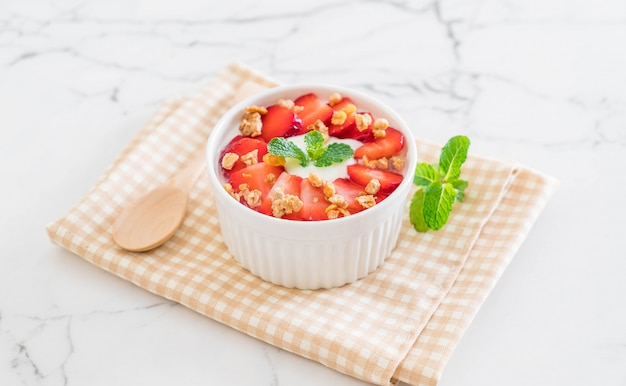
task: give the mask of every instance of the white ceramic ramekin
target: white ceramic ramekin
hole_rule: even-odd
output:
[[[413,183],[413,175],[417,159],[417,151],[413,135],[403,120],[390,108],[374,98],[357,91],[331,85],[303,84],[297,85],[276,87],[241,101],[224,115],[215,126],[208,140],[206,152],[207,172],[214,195],[224,242],[237,262],[252,273],[269,282],[290,288],[315,289],[336,287],[355,282],[378,268],[391,253],[397,242],[408,195]],[[368,111],[389,121],[391,126],[401,131],[405,137],[406,165],[403,181],[393,193],[380,203],[357,214],[332,220],[314,221],[295,221],[271,217],[257,212],[234,200],[223,188],[224,181],[220,169],[219,154],[225,145],[237,134],[244,107],[253,105],[266,106],[276,103],[280,98],[292,100],[307,92],[313,92],[326,101],[332,92],[337,92],[351,98],[361,111]]]

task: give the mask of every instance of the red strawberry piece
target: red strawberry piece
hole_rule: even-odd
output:
[[[348,138],[357,140],[363,142],[371,142],[375,139],[372,133],[372,127],[374,119],[373,115],[368,112],[360,112],[356,114],[366,114],[370,116],[371,121],[367,128],[362,131],[358,129],[356,122],[356,117],[355,115],[354,123],[348,126],[342,131],[335,136],[342,138]]]
[[[262,122],[262,127],[261,138],[267,142],[268,142],[275,137],[283,137],[295,135],[300,130],[302,123],[299,117],[292,111],[288,108],[277,104],[267,107],[267,113],[261,116]]]
[[[329,218],[326,213],[326,209],[330,204],[325,199],[322,187],[317,188],[312,185],[308,178],[303,178],[301,184],[300,193],[300,197],[303,203],[303,207],[301,211],[301,216],[303,220],[325,220]]]
[[[347,166],[347,171],[349,176],[352,181],[360,185],[366,186],[372,179],[377,179],[380,183],[380,191],[387,193],[391,192],[396,189],[403,179],[402,175],[393,172],[371,168],[361,165],[356,164]]]
[[[258,209],[258,211],[269,215],[273,215],[272,208],[272,197],[276,191],[281,190],[286,195],[300,196],[300,189],[302,178],[296,175],[292,175],[284,171],[278,177],[268,194],[264,199],[261,205]],[[301,216],[299,212],[293,212],[282,216],[281,218],[285,219],[300,220]]]
[[[355,214],[366,209],[357,201],[357,197],[362,196],[367,194],[364,186],[356,183],[346,178],[338,178],[333,183],[335,187],[336,194],[341,194],[348,203],[348,210],[351,214]],[[379,203],[388,197],[388,193],[381,191],[373,195],[376,203]]]
[[[229,170],[222,168],[223,175],[227,178],[234,172],[244,168],[247,166],[241,158],[241,157],[257,149],[257,162],[261,162],[264,155],[268,152],[267,147],[267,143],[261,139],[241,136],[240,134],[232,139],[222,152],[220,156],[220,162],[226,153],[232,153],[236,154],[240,157]]]
[[[377,159],[384,157],[390,157],[396,154],[402,150],[404,143],[404,135],[399,131],[390,127],[386,128],[386,136],[382,138],[378,138],[373,141],[366,143],[355,150],[355,158],[359,159],[365,156],[370,160]]]
[[[294,100],[294,104],[303,108],[304,109],[296,114],[301,118],[302,126],[301,133],[304,133],[308,131],[308,126],[314,123],[318,120],[320,120],[326,124],[328,124],[333,113],[333,109],[323,101],[314,93],[309,93],[301,96]]]
[[[238,170],[234,172],[230,175],[229,182],[236,193],[241,191],[240,187],[244,184],[248,184],[248,190],[259,190],[261,193],[261,203],[265,200],[278,177],[284,172],[284,168],[281,166],[271,166],[263,162],[254,164]],[[241,200],[244,204],[248,204],[242,196]],[[254,209],[259,209],[255,207]]]
[[[342,137],[342,133],[354,127],[355,123],[355,112],[347,113],[347,117],[345,121],[341,124],[332,124],[332,123],[328,125],[329,131],[329,135],[337,137],[346,138]],[[338,111],[343,110],[349,105],[354,105],[353,101],[349,98],[345,97],[338,102],[332,106],[333,111]]]
[[[366,194],[364,186],[356,183],[348,179],[344,178],[339,178],[333,181],[333,186],[334,184],[336,194],[342,195],[348,204],[347,210],[352,214],[357,213],[365,209],[363,206],[356,201],[356,198],[362,195]]]

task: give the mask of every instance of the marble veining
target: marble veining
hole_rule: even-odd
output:
[[[364,385],[359,381],[256,340],[116,278],[48,242],[43,226],[67,212],[85,193],[162,101],[173,96],[193,94],[230,62],[239,60],[284,83],[315,82],[334,83],[367,91],[397,109],[419,137],[439,142],[460,133],[470,136],[475,154],[514,160],[553,175],[562,181],[559,189],[468,330],[447,368],[440,385],[626,385],[626,308],[625,253],[626,206],[620,200],[626,188],[623,167],[626,163],[626,3],[622,0],[421,0],[285,2],[279,0],[211,2],[198,0],[154,1],[43,0],[35,2],[4,2],[0,7],[0,350],[0,385],[135,385],[139,384],[334,385]]]

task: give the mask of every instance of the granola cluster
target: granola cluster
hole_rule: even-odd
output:
[[[256,137],[261,135],[262,129],[262,120],[261,116],[267,113],[267,109],[264,107],[255,106],[245,107],[241,123],[240,122],[239,130],[243,136]]]
[[[271,194],[272,206],[271,204],[272,212],[273,216],[280,218],[287,214],[295,213],[301,210],[303,206],[303,203],[298,196],[290,194],[285,194],[284,190],[280,186],[278,189],[274,189]]]

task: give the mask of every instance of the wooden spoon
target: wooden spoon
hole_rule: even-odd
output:
[[[112,234],[114,240],[118,245],[127,250],[137,252],[148,251],[161,245],[173,236],[182,223],[186,213],[188,195],[201,171],[204,170],[204,156],[199,156],[176,177],[169,181],[166,185],[160,186],[144,194],[124,207],[113,225]]]
[[[200,173],[204,169],[205,163],[204,153],[194,160],[177,176],[164,185],[156,188],[144,194],[124,207],[114,223],[112,231],[113,240],[121,247],[129,251],[142,252],[153,249],[161,245],[173,236],[182,223],[186,213],[188,195]],[[234,97],[235,103],[248,96],[265,89],[266,87],[254,82],[247,82],[242,85]]]

